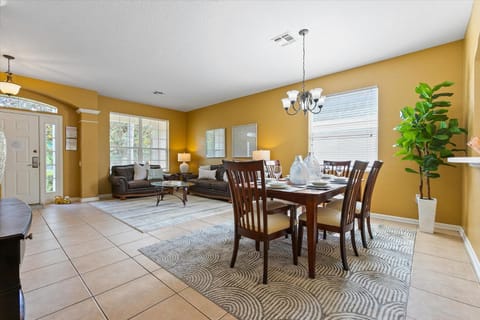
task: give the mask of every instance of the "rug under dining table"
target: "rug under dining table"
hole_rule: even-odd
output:
[[[338,236],[334,234],[329,234],[326,241],[320,239],[317,247],[316,279],[308,279],[305,238],[303,253],[296,267],[292,262],[290,239],[278,239],[271,242],[269,253],[268,284],[262,285],[263,262],[261,252],[255,251],[254,243],[251,239],[242,238],[235,267],[229,267],[233,245],[233,224],[224,224],[211,227],[183,237],[165,241],[140,249],[142,253],[171,273],[239,319],[247,320],[268,319],[405,319],[408,296],[415,235],[415,231],[386,225],[372,225],[374,232],[374,239],[369,241],[369,249],[363,249],[360,241],[356,241],[360,257],[355,257],[349,244],[347,251],[350,271],[343,271],[339,253]]]

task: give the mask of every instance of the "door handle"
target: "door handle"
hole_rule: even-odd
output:
[[[33,156],[32,159],[32,165],[31,163],[32,168],[38,168],[39,166],[39,157],[37,156]]]

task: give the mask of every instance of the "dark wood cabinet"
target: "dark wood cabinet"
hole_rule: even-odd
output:
[[[20,200],[14,198],[0,199],[0,319],[24,319],[24,313],[23,293],[21,288],[20,275],[20,265],[23,259],[24,247],[24,239],[32,236],[28,234],[31,225],[32,217],[31,208],[26,204]]]

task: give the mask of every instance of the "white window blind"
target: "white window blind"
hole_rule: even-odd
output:
[[[378,159],[378,87],[370,87],[347,92],[340,93],[327,96],[322,111],[318,114],[309,115],[309,135],[310,151],[315,153],[316,157],[320,160],[334,160],[338,161],[347,160],[352,160],[373,161]]]
[[[168,141],[169,121],[147,118],[116,113],[110,113],[110,164],[114,165],[131,164],[135,162],[139,163],[148,161],[151,164],[159,164],[163,169],[168,169]]]

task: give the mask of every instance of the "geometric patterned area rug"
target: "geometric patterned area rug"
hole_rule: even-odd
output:
[[[364,249],[360,241],[356,242],[360,257],[355,257],[348,238],[347,254],[350,271],[343,270],[339,252],[338,237],[334,234],[328,234],[327,240],[319,240],[317,247],[316,279],[308,278],[306,252],[304,247],[297,267],[293,265],[290,239],[277,239],[272,241],[269,251],[268,285],[262,285],[263,260],[260,252],[255,251],[254,241],[246,238],[241,239],[236,263],[234,269],[229,267],[233,246],[233,233],[232,224],[221,224],[198,231],[193,234],[151,245],[139,250],[145,255],[168,271],[239,319],[247,320],[264,319],[405,319],[415,236],[415,231],[384,225],[373,225],[374,239],[369,241],[369,249]],[[306,247],[306,238],[302,243]]]
[[[90,204],[103,211],[111,215],[138,230],[145,232],[152,231],[160,228],[210,216],[229,211],[233,213],[232,204],[228,202],[189,195],[184,208],[182,201],[171,195],[165,195],[163,200],[156,207],[156,196],[148,197],[135,198],[123,200],[116,199],[90,202]]]

